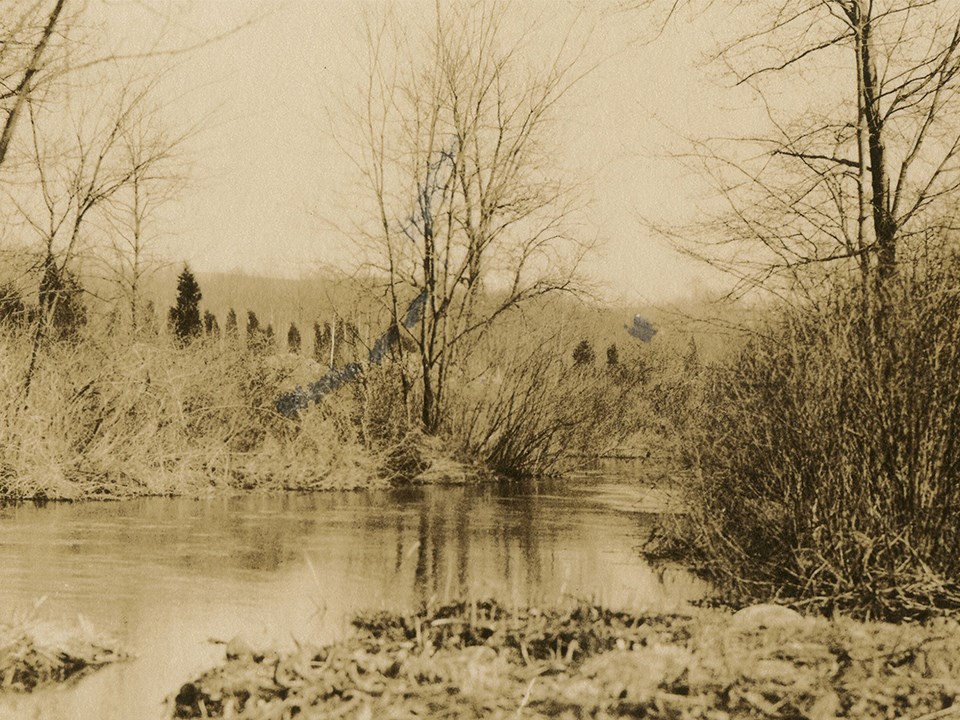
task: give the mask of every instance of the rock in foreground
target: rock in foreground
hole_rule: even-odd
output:
[[[692,615],[636,615],[588,605],[562,609],[509,609],[492,602],[448,604],[408,615],[385,613],[362,615],[355,620],[356,633],[342,643],[290,653],[230,653],[226,663],[183,687],[169,703],[175,718],[224,717],[252,720],[271,718],[624,718],[808,718],[812,720],[839,718],[944,717],[960,696],[960,626],[947,620],[925,626],[872,624],[803,618],[773,623],[732,618],[728,613],[701,610]]]

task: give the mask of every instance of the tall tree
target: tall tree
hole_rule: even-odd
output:
[[[145,283],[163,264],[157,251],[158,242],[162,236],[160,213],[163,207],[174,200],[184,185],[185,177],[178,151],[193,131],[173,133],[163,126],[160,109],[154,104],[143,101],[133,109],[122,133],[119,165],[129,169],[129,179],[104,206],[104,216],[109,226],[109,248],[105,248],[103,261],[106,266],[106,275],[115,289],[114,302],[125,309],[130,326],[135,332],[139,329],[143,312]]]
[[[707,237],[728,244],[711,250],[711,257],[720,264],[741,272],[749,283],[768,283],[775,275],[807,287],[822,281],[825,273],[845,269],[859,275],[863,282],[880,290],[897,272],[899,261],[929,239],[931,228],[953,227],[960,172],[960,5],[953,0],[742,0],[722,7],[732,13],[730,26],[751,28],[722,46],[717,54],[739,87],[755,90],[766,114],[767,131],[740,137],[737,148],[728,139],[701,141],[695,151],[717,183],[730,211],[718,214]],[[690,236],[688,227],[676,234]],[[744,255],[744,243],[754,248]]]
[[[417,373],[405,362],[406,344],[395,345],[404,398],[417,404],[422,428],[434,433],[443,419],[448,377],[469,343],[477,341],[504,313],[538,297],[575,288],[576,269],[587,246],[571,234],[569,220],[576,201],[550,161],[548,147],[559,101],[577,78],[577,55],[562,39],[547,58],[526,56],[522,50],[534,29],[525,32],[504,4],[491,2],[450,5],[438,2],[428,23],[401,26],[395,17],[368,26],[369,69],[356,124],[364,134],[357,160],[372,200],[375,225],[362,227],[372,267],[388,278],[387,294],[391,325],[414,341]],[[409,331],[402,324],[410,299],[426,291],[426,301],[418,323]]]

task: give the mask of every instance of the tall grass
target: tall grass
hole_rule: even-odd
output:
[[[778,322],[762,329],[732,361],[707,372],[702,425],[688,440],[697,453],[700,474],[689,490],[693,513],[682,533],[674,535],[726,589],[747,599],[778,597],[819,607],[890,619],[922,617],[934,611],[960,609],[960,269],[949,263],[903,279],[891,287],[887,313],[879,313],[858,289],[840,289],[816,307],[787,310]]]
[[[16,333],[0,336],[0,386],[4,390],[0,407],[0,495],[10,498],[69,499],[117,495],[199,493],[214,488],[265,488],[310,489],[375,484],[375,459],[361,447],[361,440],[349,420],[351,409],[344,402],[293,422],[279,416],[272,405],[281,389],[299,376],[313,377],[320,369],[292,356],[262,357],[238,347],[200,341],[181,349],[162,336],[143,339],[89,334],[77,343],[53,343],[44,348],[29,395],[22,392],[25,369],[29,360],[29,338]]]

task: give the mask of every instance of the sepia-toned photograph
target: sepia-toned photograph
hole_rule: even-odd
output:
[[[960,720],[960,216],[960,26],[960,0],[0,0],[0,720],[617,720]]]

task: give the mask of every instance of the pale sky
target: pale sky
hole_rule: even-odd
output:
[[[119,43],[134,47],[155,31],[157,21],[173,25],[168,36],[182,42],[229,29],[254,16],[259,20],[232,36],[177,60],[167,79],[167,113],[180,121],[206,119],[190,146],[194,179],[170,210],[174,233],[164,241],[169,258],[188,261],[200,271],[242,270],[255,274],[294,276],[309,274],[321,264],[340,265],[352,258],[348,240],[327,222],[351,213],[351,193],[359,192],[338,143],[338,102],[352,101],[346,89],[363,77],[356,58],[363,52],[359,31],[362,3],[339,0],[298,0],[281,4],[236,0],[197,0],[160,5],[157,13],[150,2],[104,0],[109,32]],[[665,302],[718,283],[705,267],[677,254],[643,226],[643,216],[669,222],[688,220],[704,187],[667,154],[678,146],[675,134],[703,135],[715,128],[725,102],[735,109],[737,99],[710,81],[698,63],[711,44],[708,22],[681,16],[655,43],[636,41],[649,31],[649,18],[640,13],[602,14],[590,2],[580,12],[583,29],[592,28],[586,62],[607,58],[580,83],[565,109],[566,126],[563,166],[573,168],[593,201],[583,219],[602,245],[585,270],[609,300],[628,302]],[[570,22],[579,3],[555,0],[537,6],[553,21]],[[411,0],[402,4],[402,12],[431,14],[434,0]]]

